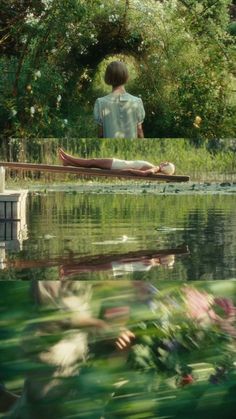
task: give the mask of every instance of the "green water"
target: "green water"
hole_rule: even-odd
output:
[[[30,193],[27,202],[27,219],[23,231],[18,232],[18,240],[4,240],[1,236],[3,262],[0,274],[0,279],[53,279],[68,278],[92,280],[129,279],[162,280],[225,280],[235,278],[236,272],[236,217],[235,194],[175,194],[169,195],[146,193],[133,194],[125,193],[79,193],[75,191],[59,192]]]
[[[81,418],[102,419],[119,418],[194,419],[211,417],[233,419],[235,411],[236,361],[236,284],[235,280],[236,224],[235,193],[175,193],[170,194],[146,192],[133,193],[117,188],[115,193],[104,193],[104,189],[88,192],[72,190],[30,193],[27,200],[26,223],[15,240],[1,240],[0,349],[0,381],[8,390],[16,392],[21,398],[9,415],[3,413],[1,417],[24,419]]]

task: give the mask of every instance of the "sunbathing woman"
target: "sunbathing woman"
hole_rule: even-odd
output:
[[[156,166],[146,161],[138,160],[130,161],[132,160],[122,160],[114,158],[94,158],[90,159],[82,158],[77,158],[70,155],[60,148],[59,151],[59,156],[62,161],[63,165],[68,166],[72,166],[88,168],[96,168],[108,170],[116,170],[136,175],[140,175],[147,176],[153,174],[160,173],[168,175],[173,175],[175,171],[175,167],[173,163],[167,162],[163,162]]]

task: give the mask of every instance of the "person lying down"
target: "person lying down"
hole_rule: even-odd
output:
[[[117,170],[125,172],[136,175],[141,175],[146,176],[159,173],[167,175],[173,175],[175,172],[175,164],[168,162],[162,162],[158,165],[155,165],[149,162],[140,160],[123,160],[115,158],[93,158],[91,159],[75,157],[71,155],[66,153],[63,149],[59,148],[59,157],[62,162],[63,166],[71,166],[87,168],[95,168],[109,170]]]

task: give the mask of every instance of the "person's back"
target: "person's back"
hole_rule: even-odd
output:
[[[99,137],[108,138],[129,138],[133,139],[138,137],[143,138],[143,134],[142,125],[145,115],[143,104],[141,99],[126,92],[124,86],[128,79],[128,72],[124,63],[116,61],[109,64],[106,70],[105,77],[105,81],[107,84],[112,86],[112,92],[109,94],[96,100],[94,108],[94,118],[99,127]]]
[[[103,127],[103,138],[138,138],[138,124],[142,124],[144,117],[144,111],[141,99],[126,92],[120,93],[113,92],[103,97],[97,99],[95,103],[94,114],[96,122]]]

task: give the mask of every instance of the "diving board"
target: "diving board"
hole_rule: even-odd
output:
[[[54,165],[33,163],[13,162],[6,162],[0,161],[0,167],[5,167],[9,169],[27,171],[35,171],[57,173],[75,174],[82,177],[116,177],[120,178],[137,180],[138,179],[149,181],[179,182],[186,182],[190,180],[189,176],[183,175],[166,175],[161,173],[145,175],[136,175],[132,174],[125,170],[111,170],[88,168],[76,167],[72,166]]]

